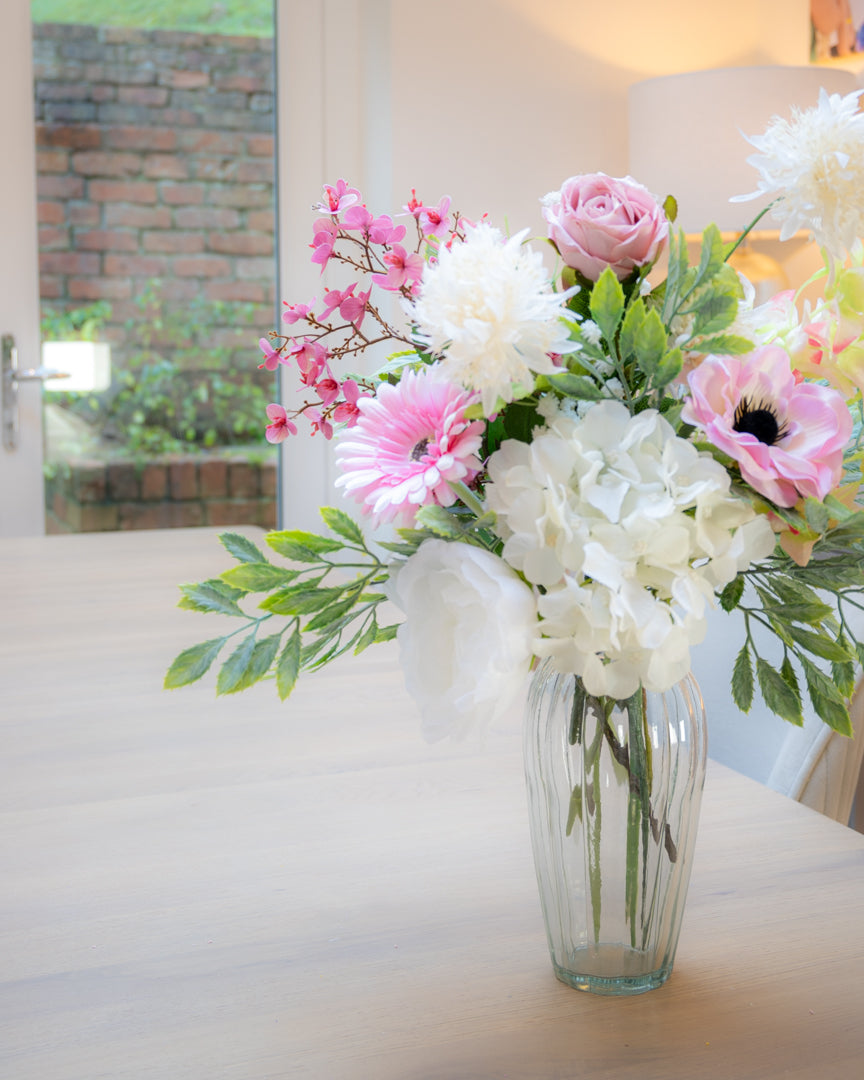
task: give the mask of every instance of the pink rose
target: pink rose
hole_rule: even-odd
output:
[[[548,234],[566,264],[578,271],[591,281],[596,281],[607,266],[611,267],[619,280],[626,278],[634,269],[654,262],[661,252],[668,235],[668,222],[662,208],[648,190],[630,178],[614,179],[600,172],[567,179],[559,192],[548,194],[543,201],[543,214],[548,224]]]

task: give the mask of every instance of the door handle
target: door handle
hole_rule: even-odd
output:
[[[2,441],[4,449],[11,452],[16,450],[18,445],[19,418],[18,413],[18,386],[20,382],[44,381],[48,379],[68,377],[68,373],[60,372],[42,367],[21,370],[18,365],[18,352],[14,337],[10,334],[4,334],[0,340],[0,350],[2,354],[2,384],[0,390],[2,397]]]

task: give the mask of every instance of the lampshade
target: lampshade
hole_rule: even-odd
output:
[[[791,116],[791,107],[808,108],[817,104],[820,86],[830,93],[846,94],[858,88],[854,75],[848,71],[816,66],[770,66],[715,69],[658,77],[631,85],[629,93],[629,173],[661,199],[672,193],[678,201],[678,222],[687,233],[700,232],[712,221],[724,232],[741,232],[766,204],[766,198],[742,203],[729,203],[730,197],[755,191],[759,176],[745,158],[757,152],[743,137],[761,134],[773,116]],[[770,229],[770,216],[764,226]]]

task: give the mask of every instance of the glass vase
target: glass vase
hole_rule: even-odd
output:
[[[530,823],[534,858],[552,962],[557,977],[574,988],[604,995],[638,994],[662,985],[671,973],[684,910],[705,771],[707,744],[704,708],[698,686],[690,675],[664,694],[640,690],[625,702],[590,696],[577,676],[558,673],[547,660],[535,671],[528,699],[524,749]]]

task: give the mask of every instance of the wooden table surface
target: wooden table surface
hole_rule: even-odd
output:
[[[215,634],[212,619],[176,610],[177,582],[203,579],[231,565],[210,529],[0,540],[0,1079],[7,1080],[243,1080],[478,1080],[844,1078],[864,1076],[864,837],[714,764],[709,771],[690,894],[675,970],[666,987],[620,1001],[581,994],[555,981],[549,962],[531,863],[517,720],[479,746],[425,745],[390,645],[304,679],[284,706],[271,686],[216,700],[212,682],[168,694],[160,689],[165,667],[180,649]]]

